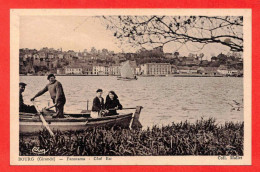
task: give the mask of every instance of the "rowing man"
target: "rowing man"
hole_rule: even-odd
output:
[[[64,107],[66,100],[62,85],[59,81],[56,80],[54,74],[51,74],[46,78],[50,81],[49,82],[45,87],[45,88],[37,93],[31,100],[32,101],[34,101],[35,98],[40,96],[44,94],[45,92],[49,91],[51,98],[53,101],[54,105],[56,108],[56,116],[53,116],[53,118],[64,118],[64,113],[63,115]]]
[[[37,111],[35,107],[33,106],[28,105],[24,104],[23,97],[22,93],[25,91],[25,88],[27,84],[26,84],[22,82],[20,82],[19,85],[19,112],[34,113],[38,112]]]

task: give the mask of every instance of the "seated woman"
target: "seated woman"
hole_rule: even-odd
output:
[[[115,110],[120,109],[122,109],[122,105],[120,103],[118,99],[118,97],[115,93],[114,91],[110,91],[106,98],[105,107],[106,111],[107,109],[107,114],[105,115],[109,116],[113,115],[117,115],[117,111]]]

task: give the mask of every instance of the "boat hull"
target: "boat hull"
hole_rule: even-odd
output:
[[[128,128],[130,123],[132,119],[133,113],[128,113],[130,114],[127,114],[112,116],[97,118],[67,118],[55,119],[49,118],[49,119],[45,117],[45,119],[49,126],[51,130],[55,131],[56,130],[62,131],[75,130],[84,130],[88,128],[99,127],[109,127],[118,126],[124,128]],[[41,122],[40,118],[34,117],[36,118],[28,119],[20,119],[19,125],[19,129],[20,133],[28,134],[29,133],[36,133],[43,129],[44,129],[43,123]]]
[[[57,130],[61,131],[78,130],[84,130],[90,128],[99,127],[103,127],[108,128],[116,126],[123,128],[141,128],[142,126],[140,122],[139,123],[139,118],[142,107],[141,106],[137,106],[134,114],[132,113],[122,114],[111,116],[102,117],[96,118],[91,118],[89,113],[88,112],[79,114],[67,114],[66,113],[65,118],[52,118],[52,113],[48,113],[50,114],[44,116],[44,118],[50,129],[54,131]],[[28,134],[37,133],[45,127],[42,122],[39,114],[21,113],[20,112],[19,119],[19,132],[22,134]]]
[[[137,80],[139,78],[128,78],[118,77],[117,80],[129,81],[133,80]]]

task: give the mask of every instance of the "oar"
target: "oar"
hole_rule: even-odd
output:
[[[136,109],[136,107],[132,107],[134,108],[122,108],[122,110],[129,109]]]
[[[54,134],[51,130],[48,124],[44,118],[42,114],[43,114],[43,112],[39,110],[37,105],[36,105],[34,101],[32,101],[32,102],[40,116],[40,118],[43,124],[53,138],[54,136]]]
[[[121,109],[107,109],[110,110],[122,110],[133,109],[137,109],[135,108],[123,108]]]
[[[54,105],[52,106],[48,106],[50,107],[45,108],[45,110],[48,110],[56,106]]]

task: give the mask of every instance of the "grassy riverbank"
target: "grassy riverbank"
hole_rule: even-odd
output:
[[[179,155],[243,155],[244,131],[244,123],[227,122],[222,125],[217,125],[214,119],[205,120],[201,119],[193,123],[188,122],[172,123],[172,125],[160,127],[156,126],[143,130],[111,129],[107,130],[101,128],[91,129],[84,131],[70,131],[62,133],[58,131],[55,132],[55,137],[51,138],[47,131],[41,131],[37,137],[20,136],[19,145],[19,153],[21,156],[38,155],[61,156],[136,156]],[[31,151],[37,147],[42,151]]]

